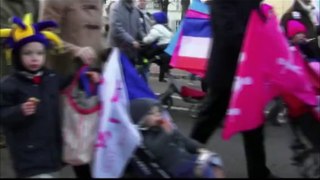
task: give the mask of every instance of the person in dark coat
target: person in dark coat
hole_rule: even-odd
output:
[[[288,28],[289,26],[289,22],[296,21],[297,21],[306,27],[306,31],[305,36],[308,41],[303,43],[300,43],[300,48],[307,57],[309,59],[320,62],[320,50],[318,37],[320,34],[318,28],[319,30],[319,24],[317,27],[315,21],[312,15],[313,7],[310,0],[295,0],[292,6],[288,10],[282,17],[281,20],[281,24],[288,38],[290,37]]]
[[[133,100],[130,103],[130,112],[133,122],[139,126],[143,139],[143,145],[150,151],[157,161],[160,166],[168,172],[173,178],[190,178],[194,177],[215,178],[220,178],[224,177],[221,160],[218,155],[207,150],[200,144],[190,138],[186,137],[182,134],[167,120],[162,117],[163,110],[161,104],[154,99],[142,98]]]
[[[214,44],[212,49],[207,68],[206,81],[208,88],[207,96],[204,103],[198,119],[193,128],[190,136],[201,143],[206,143],[215,130],[219,127],[225,116],[231,94],[232,85],[237,67],[237,62],[248,20],[251,12],[259,7],[262,0],[214,0],[208,2],[211,9],[212,24]],[[250,178],[265,177],[273,177],[266,165],[266,159],[264,145],[263,127],[259,127],[254,130],[243,132],[243,136],[247,166],[248,175]]]
[[[46,48],[50,48],[52,43],[58,48],[62,48],[62,42],[54,33],[42,30],[49,27],[55,27],[56,23],[50,21],[31,24],[30,16],[26,16],[23,21],[16,17],[12,18],[15,25],[13,29],[1,29],[1,37],[6,38],[7,45],[12,49],[12,58],[15,71],[7,76],[2,78],[0,84],[0,123],[4,128],[10,153],[13,161],[13,166],[17,176],[23,178],[27,177],[34,178],[51,178],[56,177],[57,173],[62,167],[62,141],[61,126],[59,110],[59,93],[68,83],[70,78],[63,78],[51,70],[44,68]]]

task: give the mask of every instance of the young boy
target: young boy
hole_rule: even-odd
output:
[[[52,42],[58,47],[62,48],[62,42],[56,35],[51,32],[42,30],[46,28],[56,26],[55,22],[43,22],[32,25],[30,19],[25,18],[24,22],[15,17],[13,20],[14,24],[13,29],[1,29],[1,37],[7,38],[6,41],[12,50],[12,61],[15,71],[1,80],[0,91],[1,95],[0,104],[0,124],[4,127],[5,133],[15,172],[18,177],[43,178],[51,178],[55,177],[62,166],[62,145],[59,109],[59,92],[68,84],[68,80],[64,80],[52,71],[44,68],[46,49],[51,47]],[[91,74],[97,79],[97,73]]]
[[[222,169],[222,165],[220,157],[216,154],[208,151],[195,141],[187,138],[171,125],[169,121],[163,119],[162,114],[162,107],[158,102],[152,99],[146,99],[142,98],[131,101],[130,106],[131,115],[134,122],[138,124],[142,134],[145,147],[156,157],[160,166],[168,172],[174,177],[189,178],[195,177],[214,178],[223,178],[224,176]]]

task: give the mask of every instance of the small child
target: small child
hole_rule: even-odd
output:
[[[167,15],[163,12],[157,12],[152,14],[153,25],[149,33],[143,38],[143,42],[147,44],[151,44],[156,42],[157,46],[161,47],[162,46],[167,46],[171,39],[173,35],[173,34],[167,25],[168,21]]]
[[[162,12],[157,12],[152,14],[153,25],[149,33],[143,39],[143,43],[148,44],[154,44],[151,49],[148,49],[146,53],[145,52],[147,58],[152,61],[158,64],[160,67],[159,81],[162,82],[166,82],[164,79],[164,75],[168,72],[169,68],[169,66],[170,56],[164,52],[165,49],[168,45],[173,35],[173,34],[169,27],[167,26],[168,20],[166,13]]]
[[[316,49],[311,48],[310,43],[311,41],[315,41],[317,40],[316,38],[312,39],[307,39],[307,34],[306,36],[307,31],[306,26],[299,21],[297,20],[289,20],[286,25],[286,35],[289,40],[291,45],[296,46],[298,46],[301,51],[306,57],[307,60],[310,61],[315,61],[320,62],[320,57],[317,57],[315,50]]]
[[[290,93],[286,93],[281,95],[283,100],[288,108],[288,117],[290,120],[290,124],[294,132],[300,129],[312,145],[316,151],[320,152],[320,138],[319,140],[320,132],[320,117],[317,113],[314,108],[307,105]],[[297,20],[288,20],[286,28],[287,34],[286,34],[289,39],[292,46],[297,46],[306,57],[304,58],[309,62],[306,62],[305,66],[308,74],[310,78],[310,82],[313,86],[319,97],[320,94],[320,89],[319,76],[315,70],[310,65],[315,63],[317,66],[319,61],[320,63],[320,59],[315,58],[314,54],[311,48],[308,47],[308,41],[306,35],[307,30],[305,26],[301,22]],[[295,138],[293,147],[300,143]],[[315,60],[317,62],[311,62]]]
[[[146,148],[155,156],[158,161],[159,165],[175,178],[177,177],[184,178],[200,177],[209,178],[223,178],[224,174],[222,170],[222,165],[220,157],[217,154],[210,152],[202,147],[203,146],[191,139],[187,138],[171,125],[169,121],[163,119],[162,114],[162,109],[161,104],[154,100],[141,98],[143,99],[139,99],[133,100],[130,105],[130,109],[132,118],[140,127],[143,138],[143,142]]]
[[[1,29],[1,37],[7,38],[6,41],[12,49],[12,56],[14,72],[1,80],[0,93],[1,91],[0,108],[0,123],[4,128],[8,146],[13,162],[14,169],[16,173],[17,177],[44,178],[53,178],[57,176],[57,172],[62,168],[62,143],[61,126],[59,109],[59,93],[68,83],[68,78],[64,80],[54,72],[44,67],[46,49],[51,47],[52,42],[58,47],[62,48],[62,42],[56,35],[51,32],[42,30],[46,28],[56,26],[54,22],[48,21],[35,24],[31,24],[31,17],[26,16],[24,21],[16,17],[12,19],[15,24],[12,29]],[[92,72],[91,76],[97,80],[97,73]]]

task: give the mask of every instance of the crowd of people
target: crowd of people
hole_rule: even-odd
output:
[[[116,47],[127,56],[143,79],[147,82],[151,62],[160,66],[159,82],[166,82],[165,77],[170,69],[169,63],[171,56],[164,52],[173,36],[173,32],[168,25],[169,20],[166,12],[149,13],[146,9],[147,0],[111,0],[107,8],[103,9],[103,1],[97,0],[34,0],[22,1],[2,0],[1,5],[1,17],[1,38],[6,39],[0,43],[8,53],[1,53],[1,68],[7,75],[1,78],[0,95],[0,127],[4,134],[13,162],[16,177],[45,178],[54,178],[65,164],[62,160],[61,110],[69,105],[61,103],[60,91],[66,88],[71,82],[76,73],[84,64],[90,66],[87,74],[92,83],[96,85],[101,82],[100,73],[110,48]],[[210,0],[206,2],[210,8],[214,42],[208,62],[207,73],[204,80],[208,88],[206,98],[202,105],[199,117],[192,129],[190,137],[186,137],[162,120],[160,116],[162,109],[161,105],[156,102],[148,100],[132,102],[130,107],[132,119],[141,127],[145,145],[159,158],[159,164],[163,165],[173,177],[195,177],[218,178],[225,177],[220,157],[204,148],[210,137],[221,124],[226,115],[239,55],[250,13],[254,10],[258,9],[263,0]],[[299,46],[307,61],[320,62],[319,17],[312,12],[314,8],[310,0],[294,0],[292,7],[281,17],[281,24],[291,46]],[[277,178],[266,165],[263,125],[255,129],[242,133],[249,178]],[[302,110],[296,108],[297,100],[289,95],[282,98],[289,107],[289,117],[296,120],[297,127],[304,121],[312,121],[313,126],[318,126],[307,106],[301,104]],[[77,178],[92,178],[90,163],[81,165],[72,165]],[[318,130],[309,133],[313,143],[320,149]],[[109,19],[108,26],[104,27],[102,21],[102,11],[105,11]],[[201,164],[201,171],[197,170],[199,157],[205,157],[205,163]],[[57,52],[46,55],[48,50],[57,50]],[[103,30],[107,30],[107,38],[103,38]],[[12,21],[7,23],[8,18]]]

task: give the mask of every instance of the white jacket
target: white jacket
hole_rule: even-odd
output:
[[[157,45],[161,45],[168,44],[170,41],[173,35],[171,31],[167,29],[164,25],[160,24],[157,24],[153,25],[149,33],[146,37],[143,38],[143,42],[147,44],[150,44],[158,40]]]

